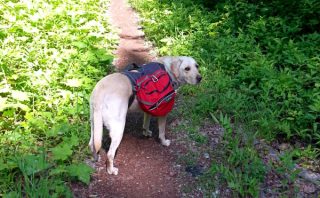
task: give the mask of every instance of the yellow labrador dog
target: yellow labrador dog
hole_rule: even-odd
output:
[[[113,164],[115,154],[123,136],[127,112],[132,111],[139,110],[139,105],[137,100],[135,99],[130,107],[128,107],[129,99],[133,92],[131,83],[128,77],[121,73],[113,73],[100,80],[96,85],[92,93],[90,100],[91,132],[91,140],[90,138],[89,146],[96,160],[97,158],[97,154],[101,148],[103,132],[103,125],[108,128],[111,139],[111,144],[107,153],[107,159],[106,164],[108,173],[116,175],[118,174],[118,169]],[[164,64],[165,69],[171,78],[176,88],[184,84],[197,84],[202,80],[198,70],[198,65],[192,57],[179,56],[177,57],[162,57],[155,61]],[[162,117],[158,117],[159,137],[162,145],[166,146],[170,146],[170,140],[165,138],[166,115]],[[148,136],[151,132],[149,129],[150,118],[151,116],[144,112],[143,134]]]

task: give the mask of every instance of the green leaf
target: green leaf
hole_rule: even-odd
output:
[[[64,137],[63,140],[64,143],[69,145],[71,146],[75,146],[79,145],[79,139],[77,135],[72,134],[72,136],[70,137]]]
[[[92,51],[87,51],[85,55],[87,61],[89,61],[91,63],[98,63],[98,60],[95,53],[95,50],[90,50]]]
[[[83,49],[88,47],[86,43],[78,41],[79,42],[73,42],[72,45],[80,49]]]
[[[61,160],[63,161],[67,159],[71,156],[73,152],[72,149],[72,145],[69,145],[65,143],[62,143],[60,144],[55,147],[51,149],[54,161],[55,160]]]
[[[70,145],[75,146],[79,145],[79,139],[76,135],[72,135],[72,137],[70,139]]]
[[[104,62],[106,62],[111,63],[113,59],[113,56],[108,53],[105,49],[100,49],[95,52],[97,57],[99,60],[99,61]]]
[[[5,110],[3,113],[3,116],[8,117],[13,117],[15,112],[15,110],[13,109],[7,109],[9,110]]]
[[[65,165],[60,165],[62,166],[58,166],[53,169],[50,170],[49,175],[51,176],[55,175],[59,175],[63,173],[66,173],[67,172],[66,167]]]
[[[93,173],[94,170],[89,166],[83,163],[79,163],[81,164],[71,164],[71,165],[67,167],[68,172],[70,176],[75,177],[79,180],[85,183],[85,184],[89,184],[90,180],[90,176],[92,172]]]
[[[71,129],[70,128],[68,123],[60,123],[62,124],[57,124],[53,126],[50,130],[47,130],[46,135],[48,137],[56,137],[60,135],[60,136],[64,134],[69,133],[67,132]]]
[[[46,136],[49,137],[57,137],[59,133],[59,127],[53,126],[53,128],[52,128],[46,132]]]

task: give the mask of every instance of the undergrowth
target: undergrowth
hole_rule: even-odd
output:
[[[188,116],[202,120],[206,118],[219,117],[220,113],[228,116],[233,124],[241,123],[248,130],[240,132],[239,139],[243,136],[255,136],[271,141],[277,139],[281,141],[294,143],[299,142],[302,151],[297,155],[303,158],[311,157],[303,155],[303,149],[312,147],[313,151],[319,154],[320,140],[320,47],[320,36],[319,32],[320,22],[320,3],[314,0],[289,1],[275,0],[271,1],[229,0],[223,1],[192,0],[181,1],[165,0],[161,1],[149,0],[131,0],[132,5],[140,12],[145,33],[150,41],[154,43],[160,55],[188,55],[193,57],[199,62],[200,71],[204,78],[199,87],[184,87],[180,92],[190,98],[187,107],[183,109]],[[226,150],[225,164],[212,165],[212,177],[217,172],[222,173],[229,186],[240,196],[258,196],[258,187],[264,175],[263,166],[250,143],[230,148],[225,141]],[[258,167],[258,174],[252,174],[252,167]],[[231,159],[233,152],[238,153],[235,160]],[[253,165],[238,165],[241,163],[256,163]],[[191,136],[197,137],[193,129]],[[243,159],[238,158],[243,154]]]
[[[96,81],[110,71],[110,65],[113,58],[111,54],[115,44],[115,38],[109,28],[108,19],[106,15],[107,3],[103,1],[84,0],[79,2],[74,0],[56,1],[0,1],[0,144],[0,196],[7,197],[72,197],[67,182],[75,179],[88,184],[92,169],[82,162],[87,151],[87,145],[89,134],[89,116],[88,99]]]

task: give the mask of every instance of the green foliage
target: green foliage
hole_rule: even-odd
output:
[[[87,184],[89,184],[90,180],[90,176],[93,171],[92,168],[89,167],[85,164],[81,163],[79,164],[71,164],[71,165],[67,167],[67,170],[70,175],[70,176],[75,177],[81,181]]]
[[[79,138],[76,136],[71,136],[71,138],[63,138],[63,141],[59,144],[53,148],[51,149],[52,155],[53,160],[59,160],[64,161],[66,160],[72,155],[73,151],[72,149],[73,147],[78,145],[79,143]]]
[[[316,153],[320,143],[320,110],[319,106],[320,96],[320,50],[319,46],[320,40],[320,3],[316,0],[302,0],[298,1],[282,0],[265,1],[237,0],[214,1],[204,0],[164,0],[160,1],[152,0],[131,0],[132,5],[138,10],[143,18],[142,24],[147,37],[155,44],[160,55],[189,55],[195,58],[199,63],[201,72],[204,78],[200,86],[196,88],[187,87],[182,89],[181,93],[190,97],[186,107],[183,111],[186,115],[199,119],[219,117],[221,112],[241,124],[246,131],[235,130],[232,134],[225,134],[223,146],[227,148],[223,165],[212,164],[212,174],[219,173],[232,189],[241,196],[258,196],[258,186],[264,174],[264,167],[248,138],[254,134],[269,140],[277,138],[288,141],[302,140],[306,145],[311,145],[312,153]],[[283,174],[288,172],[295,176],[291,166],[293,162],[289,152],[287,158],[283,158],[281,162],[284,169],[278,171]],[[197,137],[197,131],[191,132],[191,138]],[[222,122],[222,126],[227,127],[226,123]],[[226,132],[233,131],[226,127]]]
[[[0,194],[6,197],[72,197],[71,193],[66,184],[70,179],[76,179],[88,184],[92,168],[78,162],[83,160],[88,139],[89,127],[89,111],[88,104],[89,96],[96,81],[111,70],[109,66],[113,58],[112,54],[115,44],[115,38],[109,27],[105,13],[107,6],[105,1],[86,0],[82,1],[67,0],[50,2],[44,1],[0,1],[0,145],[0,155],[3,156],[0,161]]]
[[[235,117],[255,129],[266,138],[283,137],[287,139],[300,138],[308,144],[319,145],[319,98],[320,64],[319,47],[320,39],[319,28],[320,22],[319,18],[320,2],[313,0],[303,0],[298,2],[286,1],[251,1],[247,0],[235,1],[234,0],[209,2],[201,0],[195,1],[173,1],[169,0],[161,1],[139,1],[131,0],[132,4],[141,12],[146,33],[149,39],[157,45],[160,55],[190,55],[196,58],[200,64],[204,79],[200,89],[194,94],[198,99],[194,105],[196,114],[207,117],[212,113],[216,113],[222,111]]]
[[[284,174],[291,173],[287,175],[289,176],[288,177],[286,181],[292,183],[296,180],[295,179],[300,171],[297,168],[296,170],[295,164],[296,164],[294,159],[293,159],[295,155],[296,151],[292,152],[286,151],[288,152],[283,153],[280,157],[280,161],[278,165],[277,166],[276,170],[281,173]]]
[[[254,136],[248,137],[251,139],[245,141],[241,130],[233,130],[233,128],[229,118],[221,113],[219,119],[214,117],[212,118],[224,128],[223,143],[223,147],[224,155],[222,161],[223,163],[219,164],[213,163],[210,170],[209,174],[213,175],[217,175],[223,181],[227,182],[229,188],[235,191],[235,196],[248,197],[258,197],[261,184],[264,178],[266,172],[266,168],[262,160],[258,156],[257,152],[253,146],[253,142]]]
[[[18,166],[18,167],[23,174],[27,176],[33,175],[48,168],[50,165],[46,160],[44,154],[40,154],[38,155],[28,155],[21,157],[21,156],[16,158],[16,162]]]

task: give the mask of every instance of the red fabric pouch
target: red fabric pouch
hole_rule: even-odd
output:
[[[135,90],[137,99],[142,110],[143,110],[153,116],[164,116],[168,114],[172,110],[174,103],[175,96],[176,94],[171,82],[170,76],[168,74],[165,70],[156,70],[154,73],[144,76],[137,80]]]

